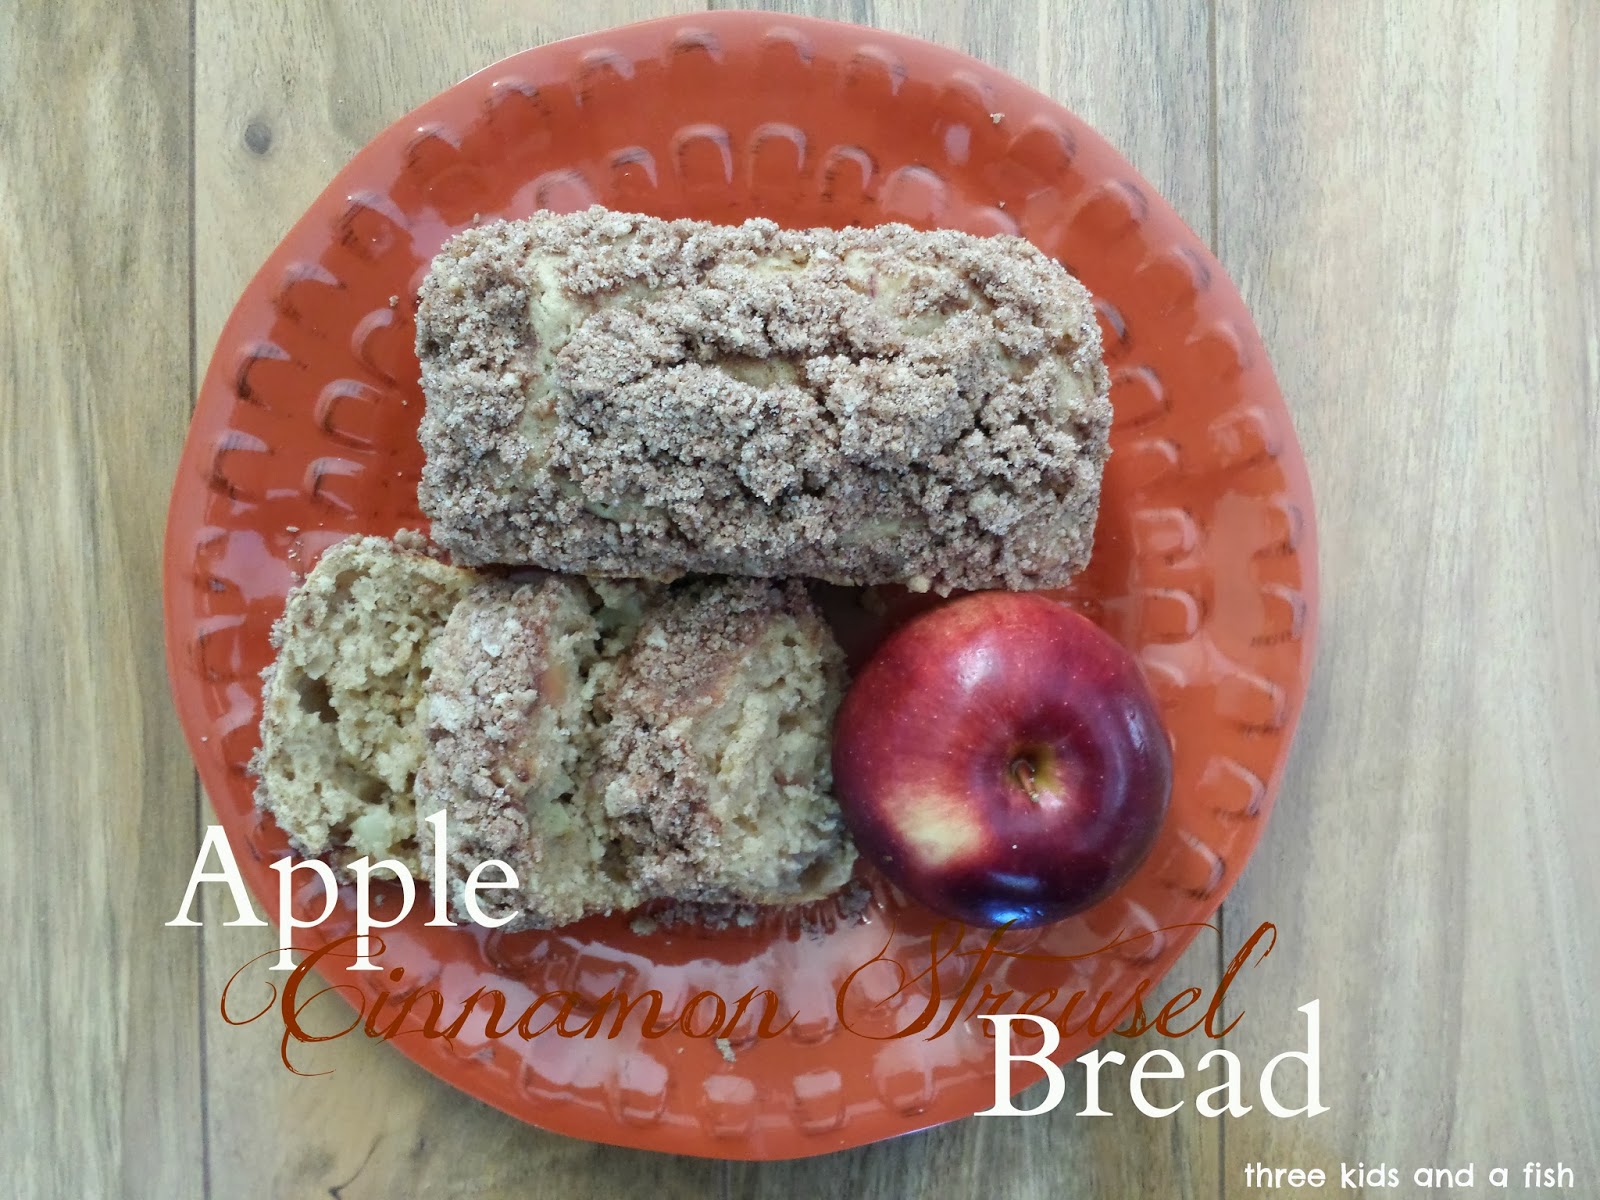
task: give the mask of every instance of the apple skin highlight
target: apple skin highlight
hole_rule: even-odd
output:
[[[1138,664],[1113,638],[1061,603],[1040,594],[992,592],[968,596],[919,616],[890,636],[855,681],[836,717],[832,772],[845,820],[862,853],[907,894],[934,911],[976,926],[1043,926],[1088,908],[1113,892],[1139,867],[1154,845],[1170,800],[1172,769],[1169,742]]]

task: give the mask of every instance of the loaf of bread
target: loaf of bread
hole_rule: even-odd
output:
[[[367,537],[334,546],[293,594],[275,635],[280,655],[268,673],[262,748],[254,760],[258,805],[272,813],[300,851],[343,866],[364,855],[393,858],[426,872],[431,866],[429,815],[447,814],[446,877],[431,882],[448,890],[457,919],[468,920],[463,889],[475,865],[496,858],[516,870],[519,890],[478,892],[480,911],[513,929],[558,926],[591,915],[667,900],[701,905],[782,906],[820,899],[847,882],[856,856],[831,793],[829,730],[844,687],[842,654],[801,587],[744,579],[711,579],[668,585],[544,575],[529,581],[445,566],[415,537],[398,543]]]
[[[1091,298],[1075,278],[1024,240],[893,226],[788,232],[763,219],[731,227],[594,210],[486,225],[454,237],[436,258],[420,292],[417,343],[427,404],[419,435],[426,457],[419,497],[437,539],[461,562],[531,564],[577,574],[670,580],[686,573],[815,578],[850,585],[901,583],[915,589],[1040,588],[1065,583],[1089,558],[1109,429],[1108,379]]]

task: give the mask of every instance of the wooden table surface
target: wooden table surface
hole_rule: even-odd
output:
[[[1247,1164],[1333,1168],[1358,1161],[1403,1167],[1406,1197],[1413,1167],[1476,1165],[1479,1192],[1489,1168],[1533,1161],[1573,1167],[1572,1198],[1600,1196],[1600,386],[1600,5],[1588,0],[1198,0],[1113,4],[1076,0],[802,0],[792,10],[873,24],[961,47],[1051,94],[1104,132],[1213,245],[1258,318],[1304,446],[1318,502],[1324,605],[1319,661],[1289,772],[1262,847],[1222,911],[1226,937],[1274,921],[1278,948],[1231,996],[1248,1017],[1225,1044],[1251,1065],[1304,1040],[1299,1004],[1321,1000],[1323,1116],[1308,1120],[1142,1117],[1078,1118],[1082,1074],[1053,1116],[979,1120],[800,1164],[730,1165],[591,1146],[532,1130],[453,1091],[380,1044],[345,1040],[330,1049],[331,1077],[296,1080],[281,1068],[271,1029],[225,1027],[215,1009],[222,978],[269,942],[261,930],[169,928],[207,813],[167,695],[159,597],[163,512],[197,382],[229,308],[260,261],[341,164],[386,123],[473,70],[532,43],[698,6],[649,0],[355,0],[313,5],[284,0],[14,0],[0,7],[0,532],[13,561],[0,578],[1,763],[0,911],[11,929],[0,1019],[0,1195],[26,1197],[750,1196],[1242,1197]],[[1198,944],[1173,978],[1211,987],[1220,968],[1216,943]],[[1173,1044],[1190,1067],[1204,1046]]]

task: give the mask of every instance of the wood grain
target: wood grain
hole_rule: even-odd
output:
[[[1255,312],[1296,419],[1318,497],[1324,600],[1321,656],[1296,750],[1267,839],[1222,913],[1226,949],[1264,919],[1280,928],[1273,957],[1235,985],[1229,1046],[1251,1069],[1304,1040],[1299,1004],[1321,1001],[1323,1115],[1314,1120],[1169,1118],[1080,1118],[1081,1072],[1052,1117],[975,1120],[816,1161],[726,1165],[593,1146],[532,1130],[460,1095],[381,1045],[346,1040],[322,1047],[315,1081],[285,1073],[270,1027],[227,1028],[214,1008],[223,978],[270,942],[256,930],[166,930],[198,841],[194,777],[167,698],[160,648],[159,565],[163,510],[195,383],[233,301],[259,263],[330,176],[381,126],[462,76],[527,44],[676,10],[656,0],[279,3],[23,0],[0,8],[0,502],[0,544],[20,549],[0,588],[0,671],[11,720],[0,725],[0,909],[13,924],[13,981],[0,1012],[0,1195],[25,1197],[762,1196],[1237,1197],[1245,1166],[1460,1165],[1563,1161],[1580,1172],[1571,1198],[1600,1193],[1600,886],[1590,860],[1600,839],[1600,480],[1600,8],[1583,0],[1302,4],[1247,0],[1108,6],[1081,0],[795,0],[771,7],[874,24],[962,48],[1051,93],[1103,131],[1216,248]],[[1198,942],[1170,980],[1209,988],[1219,974],[1215,942]],[[1205,1044],[1174,1045],[1191,1070]]]
[[[167,490],[189,412],[189,11],[185,4],[159,0],[132,8],[58,5],[42,1],[0,6],[0,356],[0,539],[11,561],[0,582],[0,666],[6,718],[0,725],[0,909],[8,925],[6,997],[0,1008],[0,1193],[7,1196],[190,1197],[202,1191],[200,1046],[195,1000],[200,946],[196,931],[165,929],[187,876],[195,823],[194,775],[166,693],[158,581]]]
[[[1285,933],[1274,961],[1239,991],[1249,1013],[1229,1045],[1256,1063],[1305,1039],[1297,1006],[1321,998],[1325,1117],[1287,1123],[1258,1112],[1227,1130],[1227,1181],[1239,1188],[1245,1163],[1387,1162],[1409,1173],[1420,1165],[1489,1167],[1561,1160],[1586,1172],[1571,1196],[1600,1194],[1598,887],[1594,870],[1600,681],[1592,602],[1600,596],[1600,494],[1595,487],[1600,408],[1595,332],[1600,10],[1588,3],[1278,5],[1225,1],[1218,26],[1219,252],[1260,321],[1303,439],[1319,501],[1325,605],[1320,663],[1295,758],[1267,843],[1227,905],[1229,926],[1273,919]]]

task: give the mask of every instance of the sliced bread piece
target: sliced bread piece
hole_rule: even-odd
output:
[[[611,607],[579,579],[552,577],[534,585],[488,582],[472,590],[456,608],[429,652],[427,750],[416,784],[419,821],[443,810],[447,816],[447,886],[457,918],[470,919],[463,897],[474,867],[490,859],[502,860],[516,871],[520,892],[488,890],[478,893],[479,911],[492,919],[511,918],[509,928],[560,926],[594,913],[631,907],[640,901],[587,781],[593,741],[588,711],[589,677],[608,640],[636,625],[641,606],[640,589],[611,584]],[[431,844],[431,831],[422,830],[423,845]]]
[[[790,905],[821,898],[845,884],[856,856],[831,792],[831,724],[846,683],[842,653],[800,584],[721,579],[680,586],[650,610],[629,652],[598,678],[592,713],[597,726],[596,787],[637,890],[646,897],[714,904]]]
[[[419,535],[403,534],[396,539],[357,537],[332,546],[290,598],[272,636],[278,658],[265,674],[262,744],[251,763],[258,807],[270,812],[300,854],[323,858],[341,869],[360,857],[392,858],[417,868],[412,783],[423,756],[420,721],[427,648],[477,575],[445,564]]]

